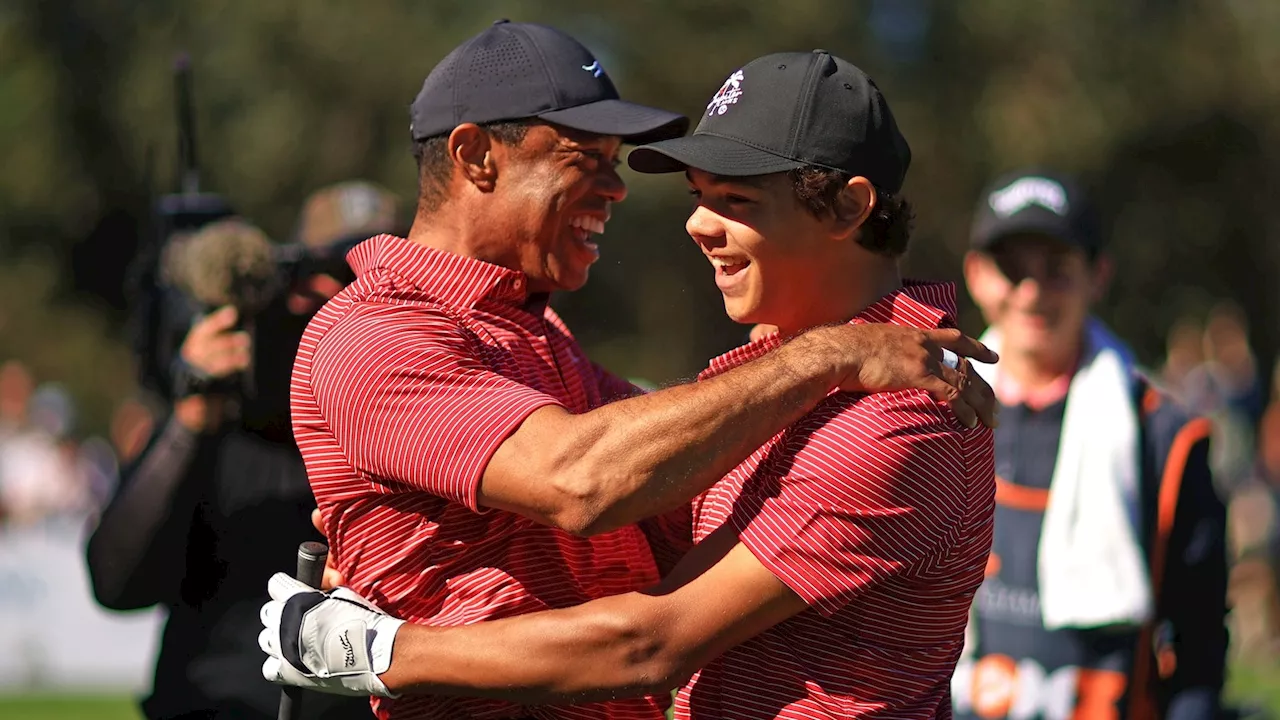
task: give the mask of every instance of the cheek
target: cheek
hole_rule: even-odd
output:
[[[1088,315],[1092,304],[1092,290],[1086,285],[1082,285],[1068,297],[1062,299],[1062,306],[1066,308],[1073,318],[1083,317]]]
[[[554,212],[563,202],[568,188],[574,184],[565,177],[570,172],[560,172],[556,166],[545,163],[527,163],[506,169],[512,180],[507,199],[507,206],[502,212],[523,216],[529,220]]]

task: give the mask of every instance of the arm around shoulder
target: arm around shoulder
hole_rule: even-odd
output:
[[[803,601],[761,565],[727,527],[698,545],[672,575],[655,589],[600,599],[579,606],[456,628],[402,626],[396,638],[391,668],[379,677],[391,691],[419,694],[476,695],[536,704],[591,701],[669,692],[719,654],[807,608]]]
[[[503,509],[576,534],[593,536],[678,507],[706,489],[776,433],[809,411],[837,385],[871,383],[882,389],[916,385],[933,387],[937,394],[955,393],[942,378],[955,372],[939,366],[940,346],[927,331],[877,326],[821,328],[801,336],[765,356],[708,380],[618,401],[581,414],[569,413],[554,397],[493,370],[485,361],[483,343],[448,316],[400,308],[379,308],[348,318],[330,330],[315,351],[310,382],[320,413],[355,469],[390,490],[424,491],[477,508]],[[982,352],[949,335],[942,340],[969,354]],[[416,311],[411,323],[393,316]]]

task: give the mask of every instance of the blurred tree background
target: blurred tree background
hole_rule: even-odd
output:
[[[188,0],[8,0],[0,4],[0,358],[22,358],[43,378],[64,380],[81,404],[84,429],[101,429],[114,402],[130,391],[132,372],[123,337],[126,268],[138,250],[150,196],[177,189],[172,61],[183,50],[192,56],[202,183],[281,240],[289,238],[304,195],[330,182],[359,176],[384,183],[410,200],[415,192],[406,109],[430,68],[458,43],[498,17],[557,24],[595,50],[626,97],[697,116],[725,76],[751,58],[772,51],[825,48],[867,69],[885,92],[915,153],[905,190],[917,209],[917,232],[907,266],[913,275],[957,280],[975,194],[990,176],[1019,164],[1046,164],[1076,173],[1097,189],[1118,265],[1118,281],[1101,311],[1152,365],[1163,357],[1165,335],[1176,319],[1229,298],[1245,309],[1264,370],[1280,345],[1280,329],[1271,323],[1280,253],[1280,3],[1263,0],[858,0],[791,0],[781,3],[686,0],[465,2],[461,0]],[[556,302],[594,356],[620,372],[664,382],[690,376],[746,333],[726,320],[709,271],[682,231],[688,200],[676,179],[626,175],[633,193],[610,222],[594,277],[586,291]],[[968,306],[963,327],[977,334],[981,321]]]

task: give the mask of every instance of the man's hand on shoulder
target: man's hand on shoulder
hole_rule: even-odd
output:
[[[388,615],[349,588],[341,587],[327,593],[315,589],[282,573],[277,573],[268,582],[271,600],[262,607],[260,615],[264,628],[259,637],[260,648],[268,655],[262,669],[264,677],[271,682],[338,695],[396,697],[377,676],[389,669],[396,634],[404,622]]]
[[[965,426],[975,427],[978,422],[992,428],[998,424],[998,404],[991,388],[971,367],[968,358],[985,363],[997,362],[998,355],[957,329],[942,328],[926,329],[887,324],[854,324],[818,328],[805,333],[813,340],[824,345],[838,361],[838,387],[843,391],[871,393],[916,389],[927,391],[938,401],[948,403]],[[955,353],[960,359],[954,368],[943,361],[945,349]]]

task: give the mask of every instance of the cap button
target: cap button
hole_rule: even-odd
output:
[[[502,19],[495,20],[492,25],[498,25],[507,23],[511,22],[506,18],[500,18]]]
[[[812,52],[815,54],[830,54],[829,52],[824,49],[814,49]]]

